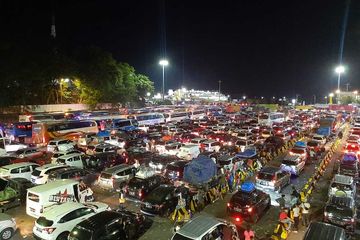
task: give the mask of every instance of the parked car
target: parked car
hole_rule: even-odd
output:
[[[35,222],[33,229],[33,233],[35,236],[35,238],[50,240],[58,240],[67,239],[70,232],[75,226],[86,218],[89,218],[97,213],[102,212],[108,209],[108,205],[104,203],[96,202],[88,203],[84,204],[75,202],[67,202],[60,205],[54,206],[39,217]]]
[[[324,222],[326,222],[345,228],[347,232],[353,233],[355,231],[356,223],[356,214],[357,210],[354,199],[351,197],[343,197],[331,196],[324,209]]]
[[[68,166],[69,167],[58,169],[56,170],[51,172],[48,177],[50,183],[50,181],[52,181],[62,179],[70,179],[79,181],[82,180],[86,185],[90,186],[94,184],[95,181],[96,183],[97,178],[97,174],[88,170],[82,169],[80,169],[76,167],[72,167]]]
[[[255,188],[254,184],[251,182],[246,182],[242,184],[241,189],[232,196],[230,200],[227,204],[227,210],[230,216],[234,217],[236,221],[240,221],[244,219],[250,220],[251,222],[255,223],[259,220],[260,216],[264,214],[266,210],[270,208],[271,204],[271,200],[269,195]]]
[[[328,195],[329,197],[333,195],[340,196],[342,196],[355,197],[356,193],[356,184],[353,178],[353,177],[348,176],[344,175],[336,174],[330,183]]]
[[[283,172],[279,167],[274,167],[268,166],[270,167],[265,167],[263,168],[257,173],[256,178],[256,188],[263,191],[273,191],[280,192],[286,185],[290,184],[290,178],[291,174],[287,172]]]
[[[19,163],[8,165],[2,166],[0,169],[0,177],[13,178],[24,178],[30,181],[32,172],[38,167],[40,166],[37,164],[26,162],[23,163]]]
[[[29,158],[40,157],[45,154],[43,153],[45,152],[38,151],[38,149],[34,148],[24,148],[26,149],[21,149],[16,151],[15,154],[18,158]]]
[[[137,236],[144,232],[145,228],[145,218],[143,215],[124,210],[122,211],[104,211],[96,214],[84,220],[76,225],[72,230],[69,235],[68,240],[90,240],[121,239],[133,239]],[[134,235],[127,236],[126,232]],[[124,230],[124,222],[129,223],[126,224]]]
[[[32,172],[31,177],[31,182],[38,185],[47,183],[48,179],[50,173],[59,169],[62,169],[67,167],[66,165],[48,164],[38,167]]]
[[[120,155],[116,153],[110,152],[106,152],[104,153],[98,153],[93,155],[85,156],[85,160],[87,168],[93,169],[97,171],[101,171],[105,169],[106,168],[114,167],[114,166],[126,163],[128,159],[127,158],[126,154],[124,153]]]
[[[303,240],[308,240],[346,240],[348,239],[346,235],[345,230],[342,228],[328,223],[318,222],[312,222],[305,233]]]
[[[153,190],[162,184],[166,183],[166,179],[163,176],[159,175],[153,175],[148,177],[144,177],[137,175],[133,178],[129,180],[129,181],[124,188],[125,190],[125,198],[135,201],[141,201]]]
[[[164,176],[170,180],[171,181],[181,181],[183,178],[184,171],[185,165],[189,163],[189,161],[185,160],[177,160],[179,161],[175,161],[168,164],[167,165],[164,172]]]
[[[73,141],[65,139],[58,139],[54,140],[50,140],[47,146],[47,151],[52,152],[58,151],[65,152],[66,152],[74,148],[75,144]]]
[[[103,170],[98,178],[98,185],[101,187],[113,190],[116,190],[123,186],[129,180],[134,177],[136,172],[136,168],[134,166],[125,164],[122,164]]]
[[[152,216],[159,215],[165,217],[169,216],[171,212],[173,212],[176,207],[178,203],[178,195],[176,191],[176,188],[172,185],[161,185],[148,194],[143,201],[140,208],[141,212],[146,215],[150,215]]]
[[[13,237],[16,230],[16,224],[15,219],[11,217],[11,216],[4,213],[0,213],[0,239],[3,240],[8,240],[12,238]]]

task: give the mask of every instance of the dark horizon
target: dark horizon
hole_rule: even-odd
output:
[[[10,41],[18,39],[34,42],[50,37],[51,15],[54,10],[56,18],[56,43],[65,48],[74,48],[85,45],[94,45],[112,53],[117,60],[130,63],[138,72],[149,76],[155,83],[158,92],[161,86],[161,68],[157,62],[165,55],[171,64],[166,69],[166,89],[184,87],[191,89],[218,90],[218,80],[222,81],[222,92],[236,96],[281,96],[294,97],[298,93],[303,98],[310,100],[315,93],[319,99],[337,88],[337,77],[333,69],[338,64],[341,29],[345,8],[345,1],[336,0],[328,1],[273,1],[269,2],[257,1],[196,2],[184,1],[133,1],[124,3],[119,1],[52,1],[56,4],[46,1],[1,1],[0,2],[2,34]],[[360,3],[353,1],[350,6],[348,25],[345,36],[343,62],[348,70],[342,75],[341,88],[346,89],[345,84],[350,82],[350,90],[358,89],[360,72],[357,66],[360,62],[359,46],[358,41],[360,33],[357,29],[360,24],[359,14],[360,10]]]

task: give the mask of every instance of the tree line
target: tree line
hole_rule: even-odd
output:
[[[147,76],[137,73],[133,67],[126,63],[120,62],[113,58],[112,54],[97,47],[81,47],[69,50],[65,48],[61,49],[53,47],[51,44],[34,44],[28,45],[24,42],[20,44],[0,43],[0,107],[14,106],[19,105],[32,105],[66,103],[82,103],[94,105],[100,102],[138,105],[142,104],[147,93],[154,91],[153,83]]]

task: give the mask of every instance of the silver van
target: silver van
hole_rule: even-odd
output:
[[[122,184],[126,183],[129,179],[133,178],[136,173],[136,168],[132,165],[125,164],[122,164],[103,170],[98,178],[98,185],[101,187],[113,190],[116,190],[120,188]]]

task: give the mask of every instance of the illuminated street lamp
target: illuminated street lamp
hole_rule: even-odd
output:
[[[340,84],[341,74],[345,72],[345,67],[341,65],[340,65],[336,67],[335,70],[335,71],[338,75],[338,81],[337,90],[340,91]]]
[[[246,96],[241,97],[245,100],[246,98]]]
[[[169,63],[168,60],[164,59],[161,59],[159,62],[159,63],[162,67],[162,99],[164,102],[165,87],[164,89],[165,79],[165,67],[168,66]]]

